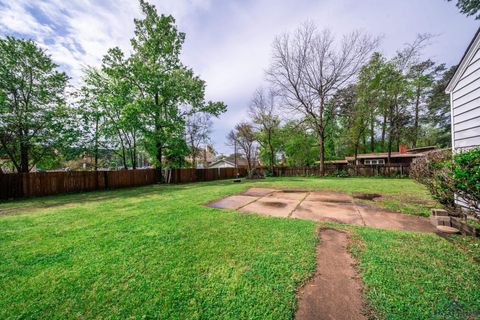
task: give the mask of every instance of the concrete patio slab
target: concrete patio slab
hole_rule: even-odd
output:
[[[327,221],[396,230],[401,230],[425,232],[436,232],[435,228],[430,222],[428,218],[393,212],[366,203],[354,201],[350,195],[342,192],[324,191],[317,191],[311,192],[300,190],[280,190],[265,188],[251,188],[241,194],[228,197],[208,204],[211,207],[218,208],[235,209],[243,212],[247,212],[278,217],[287,217],[319,221]]]
[[[267,195],[273,192],[278,191],[277,189],[261,188],[251,188],[240,194],[246,196],[262,197]]]
[[[230,196],[208,204],[209,207],[215,208],[234,209],[238,209],[258,199],[258,197],[247,196],[241,195],[233,195],[235,196]]]
[[[298,200],[281,199],[268,197],[264,197],[241,208],[239,211],[244,212],[256,213],[264,215],[279,217],[288,217],[298,204]]]
[[[356,203],[356,207],[361,215],[365,225],[380,228],[394,230],[402,230],[424,232],[434,232],[436,231],[435,227],[430,222],[428,218],[400,213],[392,212],[370,205],[362,203]]]
[[[341,203],[343,202],[348,203],[352,203],[353,201],[352,197],[349,195],[345,193],[330,191],[313,191],[315,192],[310,192],[310,193],[305,200],[310,201],[330,202],[337,203]]]
[[[299,201],[304,199],[307,195],[307,191],[288,191],[282,190],[284,191],[277,191],[270,194],[266,197],[272,198],[283,199],[291,200],[295,200]]]
[[[358,212],[353,204],[320,202],[316,201],[310,201],[304,200],[292,214],[292,218],[296,218],[320,221],[330,221],[358,225],[363,225],[362,216]]]

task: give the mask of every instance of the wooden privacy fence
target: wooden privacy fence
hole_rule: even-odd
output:
[[[159,181],[158,173],[156,169],[137,169],[136,170],[102,171],[54,172],[0,174],[0,199],[11,199],[15,198],[43,196],[65,193],[71,193],[139,186],[153,184]],[[166,169],[163,173],[167,183],[180,183],[226,179],[246,176],[247,170],[243,168],[236,169],[231,168],[199,169],[184,168],[180,169]]]
[[[344,165],[334,164],[336,165],[325,164],[325,174],[330,175],[343,174],[351,176],[364,176],[368,177],[373,176],[408,176],[410,172],[410,164],[397,164],[375,165]],[[278,167],[274,168],[275,174],[277,176],[320,176],[320,171],[318,166],[314,167]]]
[[[135,170],[105,171],[51,172],[12,174],[0,174],[0,199],[8,199],[26,197],[44,196],[65,193],[70,193],[138,186],[153,184],[159,181],[157,169],[137,169]],[[218,168],[204,169],[183,168],[179,169],[166,169],[163,174],[167,183],[183,183],[229,179],[247,176],[247,168]],[[346,165],[325,165],[325,171],[326,175],[334,175],[342,172],[351,176],[402,176],[409,175],[410,166],[405,164],[392,164],[371,166],[365,165],[352,166]],[[318,167],[275,167],[275,176],[320,176]]]
[[[206,169],[184,168],[180,168],[178,169],[170,169],[166,170],[165,178],[167,183],[185,183],[189,182],[210,181],[224,179],[230,179],[238,177],[245,177],[247,174],[247,168],[212,168]]]
[[[157,171],[154,169],[137,169],[138,170],[102,171],[54,172],[0,174],[0,199],[42,196],[64,193],[84,192],[88,191],[147,185],[157,182]]]

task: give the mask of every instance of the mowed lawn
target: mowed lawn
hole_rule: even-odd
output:
[[[425,215],[434,204],[423,187],[407,179],[351,178],[272,178],[235,184],[229,181],[176,185],[157,185],[131,189],[60,196],[0,203],[0,318],[143,318],[206,319],[292,319],[296,306],[295,292],[298,286],[307,280],[315,269],[315,247],[318,242],[316,223],[302,220],[264,217],[205,207],[203,203],[244,190],[251,186],[266,187],[340,190],[348,192],[373,192],[385,195],[378,205],[412,214]],[[359,261],[358,267],[365,282],[365,294],[375,314],[380,318],[397,319],[429,318],[446,313],[452,303],[468,311],[480,310],[480,268],[471,256],[438,236],[407,232],[397,232],[357,227],[346,227],[353,235],[352,251]]]

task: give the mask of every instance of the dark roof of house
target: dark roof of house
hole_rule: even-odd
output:
[[[357,155],[357,159],[369,159],[384,158],[388,158],[388,153],[384,152],[385,153],[375,153],[359,154]],[[391,154],[391,158],[412,158],[419,157],[425,155],[422,153],[408,153],[392,152]],[[355,159],[354,155],[349,157],[344,158],[349,161],[353,161]]]

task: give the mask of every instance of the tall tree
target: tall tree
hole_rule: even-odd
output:
[[[234,130],[230,131],[227,137],[228,142],[231,146],[236,145],[238,151],[246,158],[247,164],[248,174],[251,175],[253,170],[256,166],[258,149],[256,137],[252,124],[245,122],[241,122],[235,126]]]
[[[312,129],[309,128],[304,121],[296,120],[290,120],[281,128],[282,146],[282,151],[285,157],[284,162],[286,165],[293,166],[313,166],[318,159],[319,148],[318,145],[318,141],[316,136]]]
[[[276,156],[279,147],[278,134],[280,123],[280,119],[276,112],[276,93],[272,90],[265,91],[262,87],[255,91],[249,110],[249,114],[253,122],[257,127],[257,140],[261,146],[260,155],[266,155],[267,162],[273,175],[274,171],[274,167],[276,163]]]
[[[197,168],[197,160],[200,156],[202,152],[202,146],[207,149],[207,145],[210,140],[210,136],[211,132],[212,122],[209,114],[201,113],[194,113],[187,118],[186,125],[186,139],[192,161],[192,168]]]
[[[460,11],[462,13],[468,16],[472,16],[475,15],[475,19],[480,19],[480,14],[477,13],[480,11],[480,1],[478,0],[457,0],[456,6]],[[451,0],[446,0],[449,1],[453,1]]]
[[[132,70],[129,78],[138,91],[142,109],[139,115],[143,124],[143,131],[153,157],[156,161],[157,168],[161,171],[164,152],[166,148],[174,148],[178,146],[178,137],[184,134],[185,117],[189,114],[201,111],[215,115],[218,115],[226,110],[226,106],[222,103],[205,102],[205,83],[181,63],[180,54],[185,37],[184,33],[178,31],[173,16],[159,15],[154,6],[143,0],[140,0],[141,9],[145,17],[141,19],[135,19],[135,35],[131,42],[133,50],[133,54],[130,59]]]
[[[77,93],[79,111],[81,119],[80,123],[81,137],[79,143],[84,148],[86,153],[94,156],[94,171],[97,171],[99,167],[99,157],[100,145],[105,144],[106,143],[101,141],[104,136],[104,130],[105,118],[103,104],[99,97],[103,89],[102,83],[100,82],[99,71],[91,67],[87,67],[84,72],[83,85]]]
[[[105,107],[104,114],[106,118],[106,126],[111,136],[114,137],[121,150],[120,154],[125,169],[128,169],[129,162],[134,170],[137,166],[138,144],[142,122],[139,119],[138,115],[141,111],[140,105],[136,99],[136,91],[128,77],[131,71],[129,61],[125,59],[124,54],[118,47],[109,50],[103,59],[102,70],[104,77],[103,90],[104,94],[103,98]]]
[[[378,39],[369,36],[358,32],[353,32],[343,37],[340,44],[335,43],[335,37],[327,30],[319,32],[313,24],[303,24],[293,35],[285,34],[275,39],[273,46],[273,54],[271,66],[267,73],[269,79],[284,99],[284,106],[295,113],[305,117],[316,134],[318,139],[320,166],[320,173],[324,174],[325,144],[325,129],[336,115],[337,107],[331,100],[334,94],[339,90],[354,81],[357,74],[361,67],[368,59],[373,50],[377,47]]]
[[[413,94],[413,101],[412,105],[413,109],[413,124],[410,136],[411,144],[413,148],[416,148],[420,133],[421,125],[426,111],[426,101],[430,93],[434,81],[437,75],[444,67],[443,65],[437,66],[432,60],[428,59],[413,65],[408,72],[407,76],[411,83]]]
[[[434,132],[432,144],[437,145],[440,147],[447,147],[451,145],[451,120],[450,111],[451,113],[450,99],[449,95],[445,93],[445,89],[453,76],[457,66],[453,66],[443,72],[441,77],[434,82],[427,100],[427,107],[428,111],[427,116],[427,120],[432,128],[436,129]]]
[[[66,74],[57,70],[57,65],[53,63],[50,57],[32,41],[7,37],[0,40],[0,145],[18,172],[29,172],[34,165],[52,155],[64,146],[72,127],[68,124],[69,118],[69,113],[64,102],[64,92],[68,79]]]

